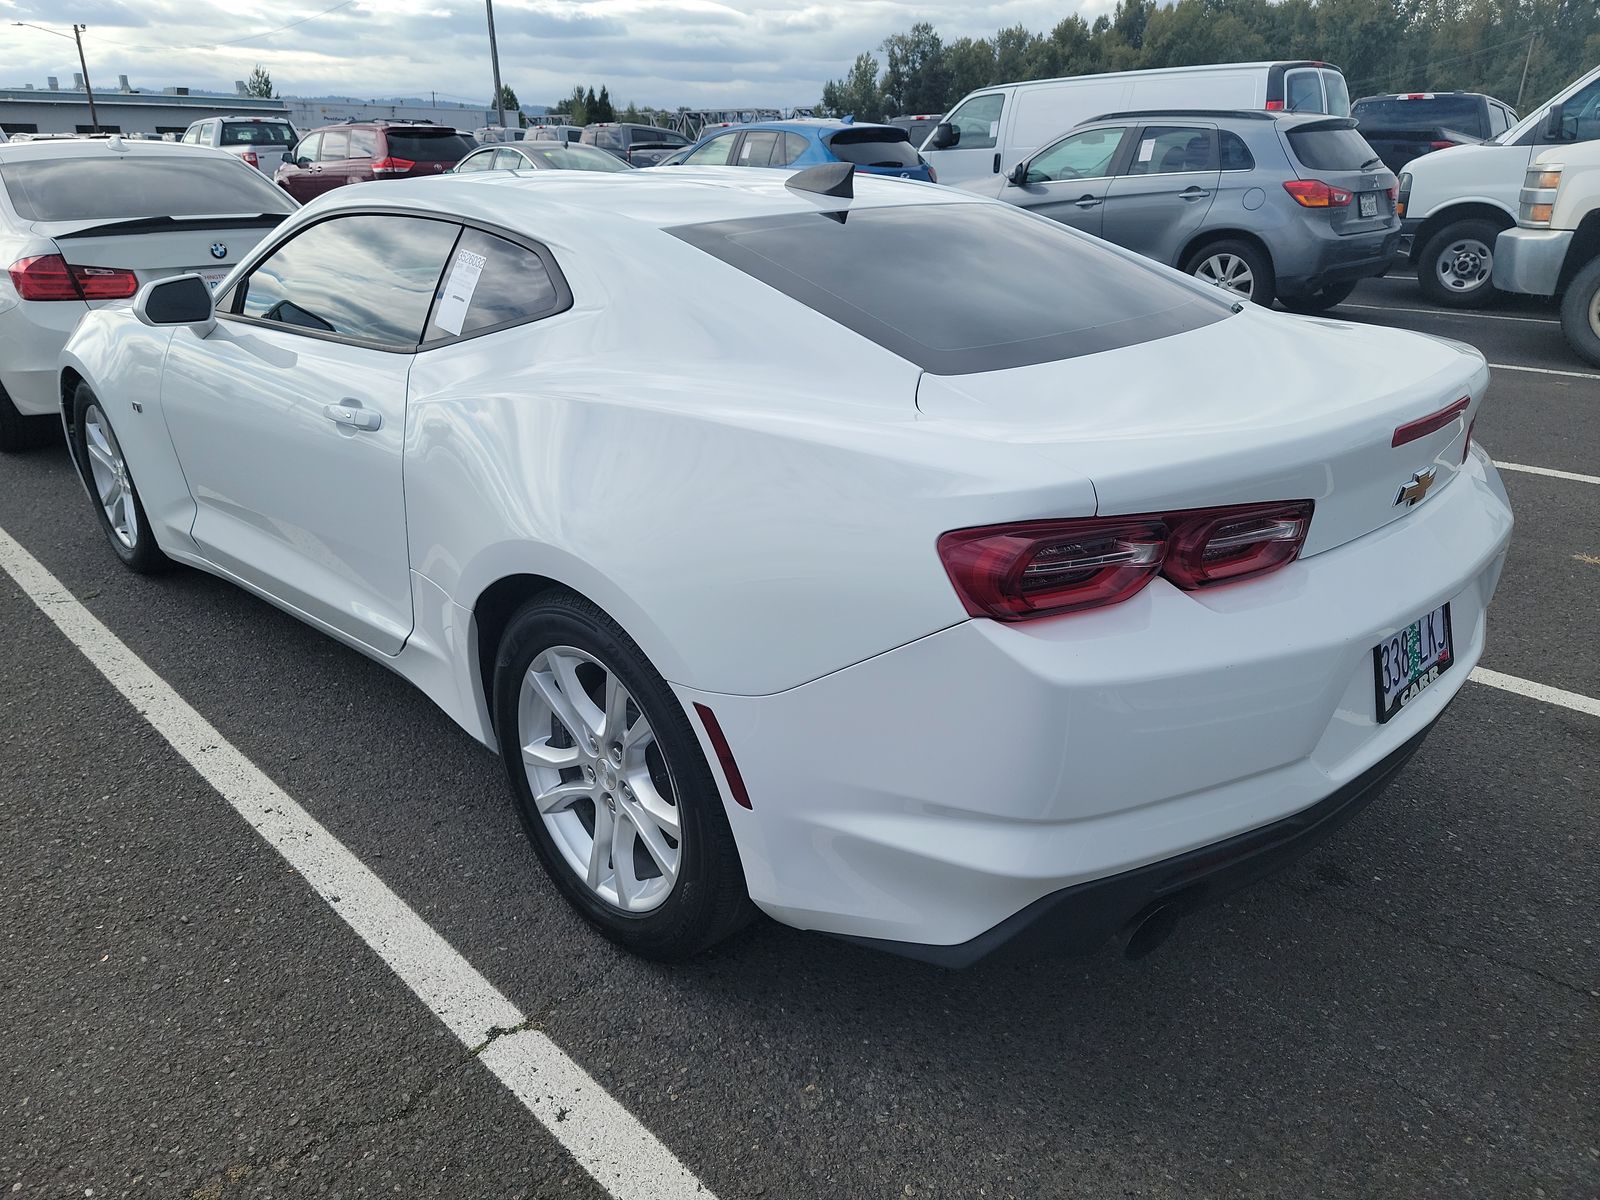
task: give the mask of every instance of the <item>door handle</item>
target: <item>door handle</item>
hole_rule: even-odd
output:
[[[1089,209],[1099,204],[1101,200],[1091,195],[1085,195],[1072,202],[1076,206],[1082,209]]]
[[[337,405],[330,404],[323,407],[323,415],[339,426],[353,430],[372,431],[379,429],[382,423],[381,415],[374,411],[363,409],[358,402],[347,400]]]
[[[1001,154],[997,152],[993,155],[992,166],[992,173],[1000,173],[1001,169]]]
[[[1209,191],[1194,185],[1192,185],[1179,193],[1180,198],[1187,200],[1194,200],[1210,195]]]
[[[314,173],[320,173],[323,169],[321,165],[313,163],[309,166],[309,170]]]

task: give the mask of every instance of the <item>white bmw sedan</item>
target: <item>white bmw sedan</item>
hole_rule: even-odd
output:
[[[1010,942],[1083,952],[1119,935],[1134,955],[1155,945],[1183,912],[1267,873],[1339,825],[1401,768],[1477,662],[1513,519],[1494,467],[1470,437],[1489,372],[1471,348],[1398,331],[1273,314],[1009,205],[905,181],[846,180],[830,165],[796,175],[732,170],[460,176],[340,190],[285,221],[213,295],[192,278],[147,285],[131,308],[90,312],[63,353],[60,380],[73,455],[113,550],[136,571],[181,562],[228,578],[404,675],[503,760],[527,831],[558,888],[602,933],[642,954],[669,959],[710,946],[760,910],[790,924],[957,966]]]
[[[0,451],[12,451],[59,439],[61,403],[55,364],[64,344],[83,313],[97,307],[126,303],[144,282],[192,271],[218,283],[262,237],[297,207],[293,200],[233,155],[217,150],[112,137],[37,141],[0,146],[0,430]]]

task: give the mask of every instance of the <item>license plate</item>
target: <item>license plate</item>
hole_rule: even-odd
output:
[[[1363,218],[1376,217],[1378,210],[1378,193],[1362,193],[1359,197],[1359,215]]]
[[[1434,683],[1454,662],[1451,624],[1448,604],[1436,609],[1410,625],[1398,631],[1373,649],[1377,721],[1384,724]]]
[[[231,272],[226,270],[203,270],[198,273],[209,288],[214,291],[221,281]]]

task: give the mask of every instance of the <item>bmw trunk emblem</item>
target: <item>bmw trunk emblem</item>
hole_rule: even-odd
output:
[[[222,259],[226,257],[228,252],[228,248],[224,243],[213,243],[210,247],[210,252],[213,258],[218,259]]]

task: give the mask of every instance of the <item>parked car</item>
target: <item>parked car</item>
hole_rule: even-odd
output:
[[[497,170],[566,170],[603,172],[626,172],[634,169],[626,162],[609,152],[580,144],[568,145],[552,141],[528,141],[510,146],[486,146],[474,151],[453,168],[455,175]]]
[[[1561,297],[1560,315],[1563,332],[1573,350],[1591,364],[1600,365],[1600,139],[1544,151],[1530,164],[1521,193],[1517,227],[1499,233],[1494,252],[1493,279],[1495,287],[1508,292]]]
[[[282,162],[286,153],[298,140],[298,135],[290,122],[283,119],[221,116],[192,123],[181,137],[183,143],[219,148],[240,158],[246,163],[271,177]]]
[[[529,131],[523,128],[489,125],[473,130],[474,141],[481,145],[519,142],[529,137]]]
[[[583,127],[579,126],[561,124],[559,125],[543,125],[530,127],[527,131],[528,135],[527,140],[577,143],[582,140]]]
[[[1495,302],[1494,249],[1499,233],[1515,224],[1524,180],[1533,158],[1549,146],[1568,146],[1600,138],[1600,68],[1596,66],[1506,130],[1480,145],[1458,147],[1431,153],[1409,163],[1400,175],[1400,204],[1403,221],[1401,249],[1416,268],[1419,286],[1426,300],[1449,307],[1476,308]]]
[[[258,173],[222,151],[110,137],[13,142],[0,147],[0,264],[7,272],[0,284],[0,451],[18,450],[61,437],[61,402],[55,359],[84,312],[130,299],[143,283],[184,272],[198,272],[208,284],[219,282],[245,253],[297,206]]]
[[[476,145],[470,137],[452,128],[423,123],[376,121],[331,126],[310,132],[297,143],[275,173],[275,181],[302,203],[341,186],[364,181],[433,175],[449,170]]]
[[[1360,280],[1386,273],[1399,243],[1399,220],[1395,212],[1396,180],[1357,131],[1353,119],[1255,111],[1182,110],[1107,114],[1083,125],[1041,150],[992,186],[998,198],[1137,251],[1266,307],[1275,299],[1297,312],[1322,311],[1344,301]]]
[[[933,182],[936,176],[911,143],[905,131],[895,126],[837,120],[809,118],[732,126],[705,135],[677,160],[680,164],[697,166],[800,167],[830,162],[849,162],[860,172]]]
[[[651,166],[678,149],[690,145],[690,139],[672,130],[651,125],[635,123],[596,123],[584,127],[579,139],[582,144],[593,145],[616,154],[631,165],[641,167]]]
[[[1489,380],[1483,357],[1464,344],[1358,323],[1307,321],[1245,305],[1126,251],[969,193],[868,177],[827,163],[798,173],[681,168],[614,179],[467,175],[342,190],[292,218],[213,297],[194,279],[157,281],[127,309],[90,312],[61,356],[75,461],[111,550],[135,571],[176,560],[230,578],[404,675],[501,758],[522,821],[553,883],[603,934],[647,956],[677,958],[716,942],[761,909],[786,923],[957,966],[1023,934],[1052,949],[1091,950],[1120,929],[1135,955],[1158,943],[1181,913],[1282,865],[1366,803],[1405,762],[1477,664],[1513,521],[1491,460],[1469,438]],[[774,330],[803,354],[774,353]]]
[[[1315,61],[1285,61],[1185,67],[1110,73],[997,85],[976,90],[958,103],[922,146],[923,154],[945,183],[987,190],[997,176],[1004,176],[1062,132],[1103,112],[1179,108],[1247,109],[1349,116],[1348,88],[1338,67]]]
[[[1409,162],[1426,154],[1459,145],[1476,145],[1508,129],[1519,118],[1513,109],[1490,96],[1476,93],[1454,92],[1443,93],[1417,92],[1365,97],[1352,104],[1351,115],[1357,119],[1361,133],[1397,176]]]

